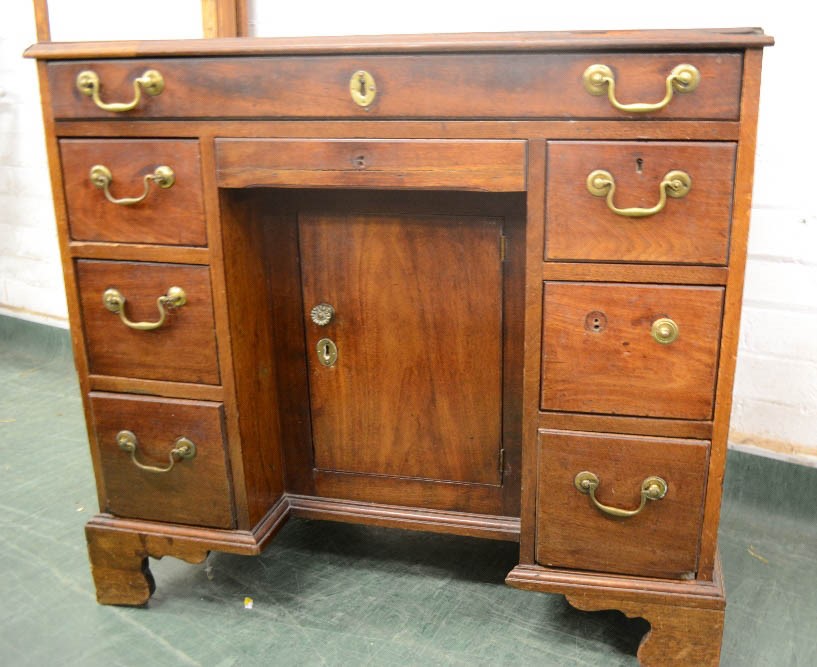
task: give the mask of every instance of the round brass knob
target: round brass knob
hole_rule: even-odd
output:
[[[325,303],[320,303],[313,307],[310,312],[311,321],[319,326],[326,326],[334,319],[335,311],[332,305]]]
[[[669,318],[659,318],[653,322],[651,329],[651,335],[659,344],[669,344],[675,341],[679,335],[679,328],[676,322]]]

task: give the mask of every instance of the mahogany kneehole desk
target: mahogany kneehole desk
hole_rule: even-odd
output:
[[[642,664],[718,664],[725,602],[716,546],[749,217],[762,48],[772,39],[751,30],[500,34],[307,39],[227,39],[149,43],[37,44],[27,52],[39,62],[53,184],[75,351],[89,430],[101,511],[85,529],[100,603],[144,605],[154,589],[146,559],[168,555],[199,563],[210,550],[257,555],[290,515],[520,541],[519,565],[506,576],[510,586],[562,594],[578,609],[618,609],[653,626],[638,651]]]

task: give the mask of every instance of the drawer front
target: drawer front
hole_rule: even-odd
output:
[[[230,483],[228,478],[223,429],[223,409],[220,403],[131,396],[119,394],[91,393],[91,402],[97,447],[99,451],[106,496],[106,511],[118,516],[231,529],[234,525]],[[119,445],[123,441],[128,450]]]
[[[659,142],[564,142],[548,143],[545,259],[551,260],[646,262],[723,265],[727,264],[736,152],[733,143]],[[666,175],[679,170],[688,175],[690,188],[682,197],[673,197],[679,192],[661,184],[673,180]],[[607,172],[602,190],[590,192],[588,177],[599,170]]]
[[[368,118],[389,117],[531,118],[546,117],[599,118],[738,119],[742,58],[738,53],[584,54],[510,53],[506,54],[425,54],[421,56],[334,56],[205,58],[55,62],[47,65],[56,118],[166,117],[319,117]],[[675,93],[664,109],[648,114],[617,110],[608,98],[605,85],[597,96],[586,91],[582,78],[588,67],[597,64],[609,66],[618,100],[624,103],[656,103],[665,97],[666,79],[679,64],[692,64],[700,73],[700,84],[691,92]],[[134,101],[134,81],[152,68],[162,73],[164,88],[157,96],[143,94],[133,110],[119,113],[103,110],[77,88],[77,76],[88,69],[99,75],[101,103]],[[350,91],[353,76],[363,69],[374,78],[375,97],[367,107],[357,105]]]
[[[544,319],[542,361],[542,410],[706,420],[711,419],[719,345],[723,289],[715,287],[676,287],[595,283],[546,282],[544,289]],[[661,340],[671,337],[673,322],[677,330],[677,338],[671,342],[658,342],[652,332]]]
[[[62,139],[60,143],[70,234],[73,240],[196,246],[206,246],[206,239],[198,142],[194,141],[166,140]],[[96,186],[90,177],[91,168],[98,165],[105,166],[113,177],[107,190],[111,197],[119,200],[136,198],[147,192],[144,200],[131,205],[117,204],[109,201],[104,190]],[[161,166],[171,167],[174,183],[166,189],[151,181],[146,192],[145,178]]]
[[[571,432],[540,431],[539,440],[536,545],[536,560],[540,565],[644,576],[679,578],[693,578],[697,567],[708,459],[709,442],[699,441]],[[576,477],[581,473],[592,473],[596,481],[592,494],[578,490]],[[614,516],[611,511],[633,512],[642,506],[642,488],[653,489],[648,495],[661,496],[661,481],[666,483],[664,497],[646,498],[639,513],[629,516]]]
[[[78,260],[76,266],[82,316],[86,339],[90,374],[209,384],[219,384],[219,377],[209,272],[207,267],[129,262]],[[108,290],[115,289],[125,298],[124,315],[132,323],[145,322],[155,324],[162,318],[156,299],[170,293],[171,287],[180,287],[184,292],[187,301],[179,307],[165,307],[166,316],[162,325],[151,330],[134,329],[123,322],[119,313],[109,310],[102,299]]]
[[[216,139],[217,182],[220,187],[280,186],[445,189],[503,192],[524,191],[526,187],[526,143],[522,141],[386,140],[237,139]]]

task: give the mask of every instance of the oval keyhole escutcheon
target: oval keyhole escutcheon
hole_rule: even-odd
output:
[[[338,353],[337,347],[331,339],[323,338],[318,341],[316,348],[317,356],[320,363],[325,366],[330,367],[334,365],[337,359]]]
[[[371,105],[375,98],[377,90],[374,78],[370,73],[364,70],[359,70],[352,75],[349,84],[349,88],[350,94],[356,105],[363,107],[367,107]]]

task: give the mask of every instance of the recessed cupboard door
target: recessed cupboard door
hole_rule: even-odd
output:
[[[499,464],[502,428],[502,267],[500,253],[501,221],[495,218],[440,215],[362,215],[331,213],[299,216],[300,251],[315,467],[320,470],[497,485],[501,483]]]

